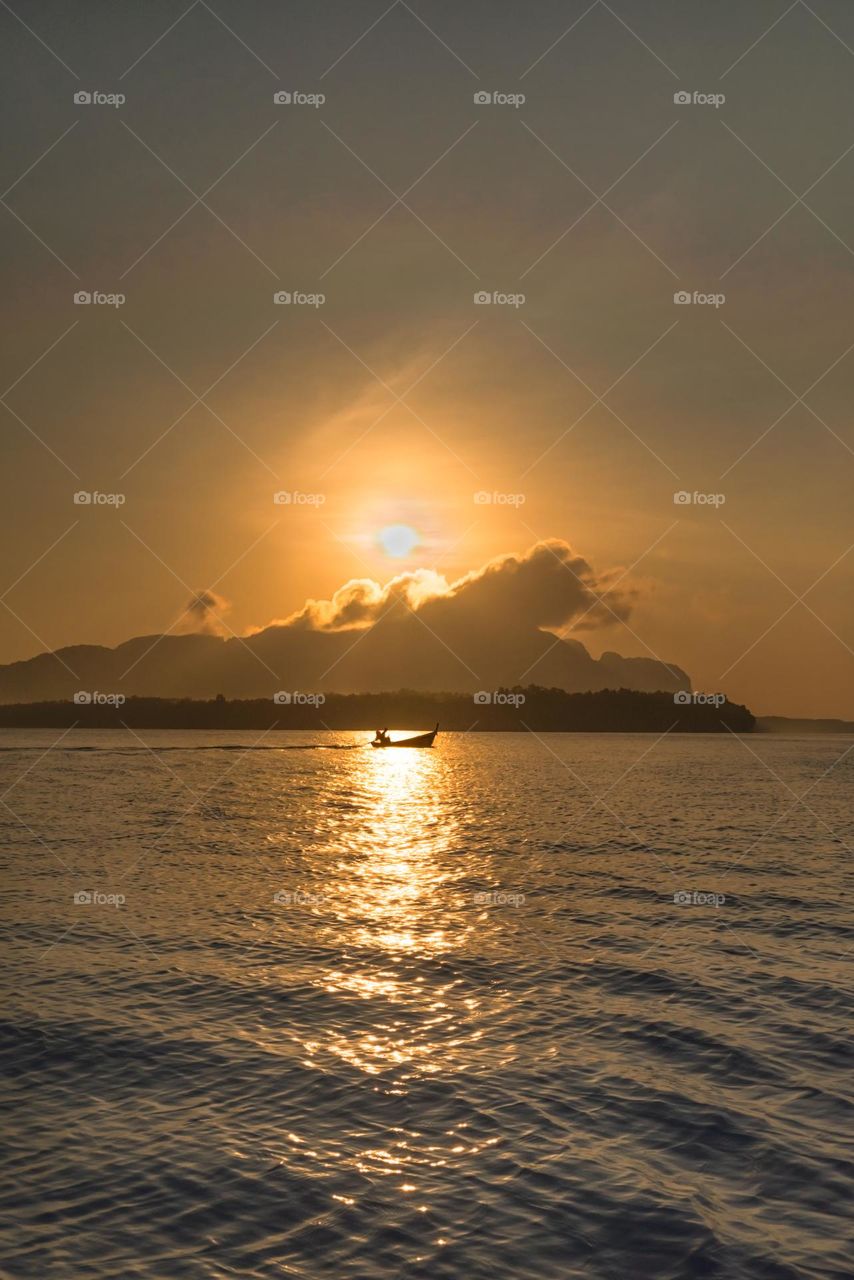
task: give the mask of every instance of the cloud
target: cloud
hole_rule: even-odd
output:
[[[229,633],[222,620],[222,615],[230,608],[230,603],[212,590],[207,589],[199,592],[190,599],[174,628],[177,632],[216,635],[224,635]]]
[[[562,540],[550,539],[536,543],[523,554],[502,555],[451,583],[434,571],[418,570],[396,576],[384,585],[368,578],[351,580],[338,589],[329,600],[308,600],[302,609],[278,625],[308,630],[335,631],[361,628],[417,614],[429,627],[480,632],[489,628],[514,631],[534,628],[556,630],[572,625],[588,630],[628,619],[636,591],[618,586],[619,570],[597,575],[587,561]]]
[[[336,591],[330,600],[322,601],[309,599],[300,611],[283,620],[279,625],[314,630],[334,631],[369,626],[388,616],[402,616],[417,609],[427,601],[445,595],[449,589],[446,579],[431,570],[418,570],[396,576],[384,585],[370,579],[352,579]]]

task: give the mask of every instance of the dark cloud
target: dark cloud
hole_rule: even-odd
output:
[[[433,571],[421,570],[396,576],[384,585],[369,579],[353,579],[337,590],[329,601],[308,600],[301,611],[286,619],[283,625],[314,630],[335,631],[395,621],[415,612],[430,626],[481,630],[485,626],[514,630],[521,628],[559,629],[572,624],[588,630],[628,619],[635,592],[618,584],[619,572],[598,573],[563,540],[551,539],[539,542],[522,554],[503,555],[450,583]]]
[[[210,589],[199,591],[189,600],[174,629],[180,633],[190,633],[214,635],[227,635],[227,628],[223,625],[222,616],[231,607],[228,601]]]

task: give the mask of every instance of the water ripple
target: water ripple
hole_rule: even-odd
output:
[[[2,1272],[14,1280],[222,1280],[226,1278],[546,1280],[841,1280],[850,1273],[846,1228],[854,1171],[847,1138],[854,1120],[847,1035],[854,1006],[844,953],[851,940],[841,895],[845,844],[851,843],[850,760],[833,769],[848,742],[757,739],[755,749],[795,793],[810,791],[810,815],[734,740],[667,739],[648,755],[646,738],[551,735],[552,754],[526,735],[448,735],[433,752],[369,753],[353,735],[332,735],[319,753],[308,735],[284,735],[254,751],[252,735],[148,734],[149,751],[119,734],[74,734],[30,770],[51,736],[7,733],[0,749],[0,810],[11,978],[0,1037],[10,1116],[0,1203],[9,1231]]]

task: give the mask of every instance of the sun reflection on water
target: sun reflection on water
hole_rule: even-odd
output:
[[[441,758],[432,751],[390,750],[372,752],[365,762],[362,783],[365,815],[351,830],[346,852],[339,862],[340,919],[351,926],[353,941],[360,945],[381,948],[392,957],[402,954],[434,955],[455,944],[448,935],[447,910],[441,895],[451,876],[444,857],[451,845],[455,827],[441,799]]]
[[[453,1034],[460,1016],[471,1016],[471,996],[459,989],[459,979],[436,983],[435,961],[463,945],[473,925],[471,916],[462,913],[454,882],[459,874],[451,854],[458,827],[443,794],[444,764],[438,750],[387,750],[365,753],[352,780],[358,791],[357,816],[333,844],[334,859],[329,869],[330,894],[324,901],[323,922],[335,945],[336,962],[314,980],[331,997],[366,1002],[366,1023],[361,1031],[351,1016],[345,1036],[334,1027],[304,1043],[308,1061],[317,1066],[318,1055],[331,1054],[370,1076],[383,1076],[387,1092],[398,1092],[413,1074],[435,1075],[449,1066],[458,1046]],[[470,1031],[468,1045],[482,1033]]]

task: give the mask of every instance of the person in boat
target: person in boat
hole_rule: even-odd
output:
[[[375,732],[375,741],[379,744],[387,744],[389,740],[387,728],[381,729],[377,728]]]

